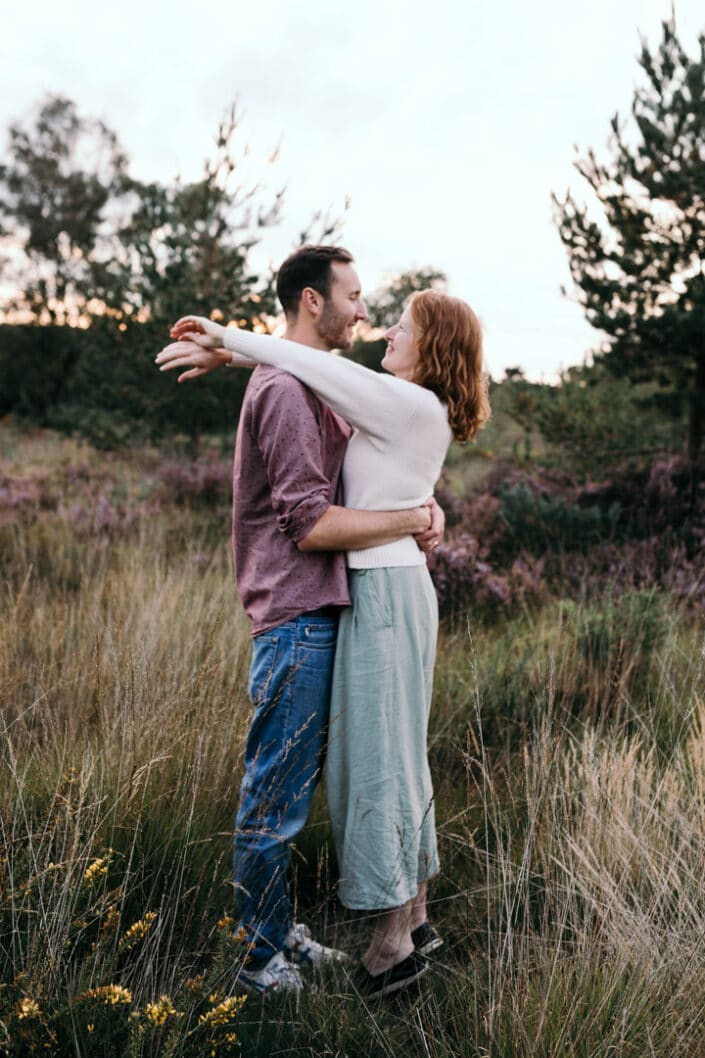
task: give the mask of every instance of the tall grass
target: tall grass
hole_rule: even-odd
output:
[[[225,509],[211,513],[163,493],[155,469],[101,462],[75,449],[45,448],[35,438],[21,457],[6,455],[2,473],[11,477],[52,476],[64,482],[22,503],[0,526],[0,693],[3,708],[0,735],[0,1054],[150,1055],[257,1054],[596,1058],[704,1053],[705,699],[703,628],[658,592],[565,599],[488,623],[476,619],[441,636],[430,744],[443,872],[432,889],[432,916],[447,940],[441,958],[416,989],[373,1007],[358,993],[354,976],[339,970],[295,1002],[234,1001],[244,950],[233,936],[229,860],[243,741],[249,718],[246,688],[248,629],[233,592]],[[356,952],[361,918],[336,908],[336,875],[322,799],[294,855],[298,910],[323,938]],[[98,491],[110,508],[94,518]],[[125,517],[136,501],[143,505],[138,518]]]

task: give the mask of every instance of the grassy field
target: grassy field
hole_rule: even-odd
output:
[[[239,1001],[235,979],[245,954],[231,929],[230,844],[249,708],[245,689],[249,652],[247,624],[237,605],[229,562],[227,487],[214,461],[208,482],[152,453],[108,456],[44,434],[22,436],[6,428],[0,432],[0,688],[2,708],[0,795],[0,1055],[248,1055],[604,1058],[702,1056],[705,1048],[705,700],[703,622],[660,592],[642,589],[613,600],[562,596],[488,620],[478,613],[441,634],[430,747],[443,870],[432,891],[432,915],[448,943],[418,989],[371,1007],[341,970],[298,1001]],[[335,902],[336,869],[322,795],[294,857],[298,912],[326,941],[359,953],[363,923]],[[470,480],[480,473],[478,460],[459,469]]]

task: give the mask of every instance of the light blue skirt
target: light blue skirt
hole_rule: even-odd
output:
[[[438,625],[437,599],[426,565],[422,566],[348,570],[352,605],[341,613],[333,678],[327,766],[328,801],[340,872],[339,898],[347,908],[372,910],[398,907],[415,897],[420,884],[439,871],[432,786],[427,756],[427,736]]]

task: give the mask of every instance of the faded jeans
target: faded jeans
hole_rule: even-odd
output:
[[[284,940],[292,924],[288,874],[292,843],[306,823],[324,760],[333,665],[337,632],[337,618],[310,612],[254,638],[249,681],[249,692],[254,711],[245,746],[245,771],[241,786],[234,841],[234,886],[240,922],[252,947],[248,964],[256,969],[284,947]]]

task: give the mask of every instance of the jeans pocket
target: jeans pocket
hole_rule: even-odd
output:
[[[337,621],[329,621],[313,620],[306,623],[303,629],[303,645],[307,648],[330,650],[335,646],[337,635]]]
[[[248,685],[248,694],[255,708],[261,705],[268,697],[270,686],[275,674],[279,640],[278,636],[265,633],[254,639]]]

